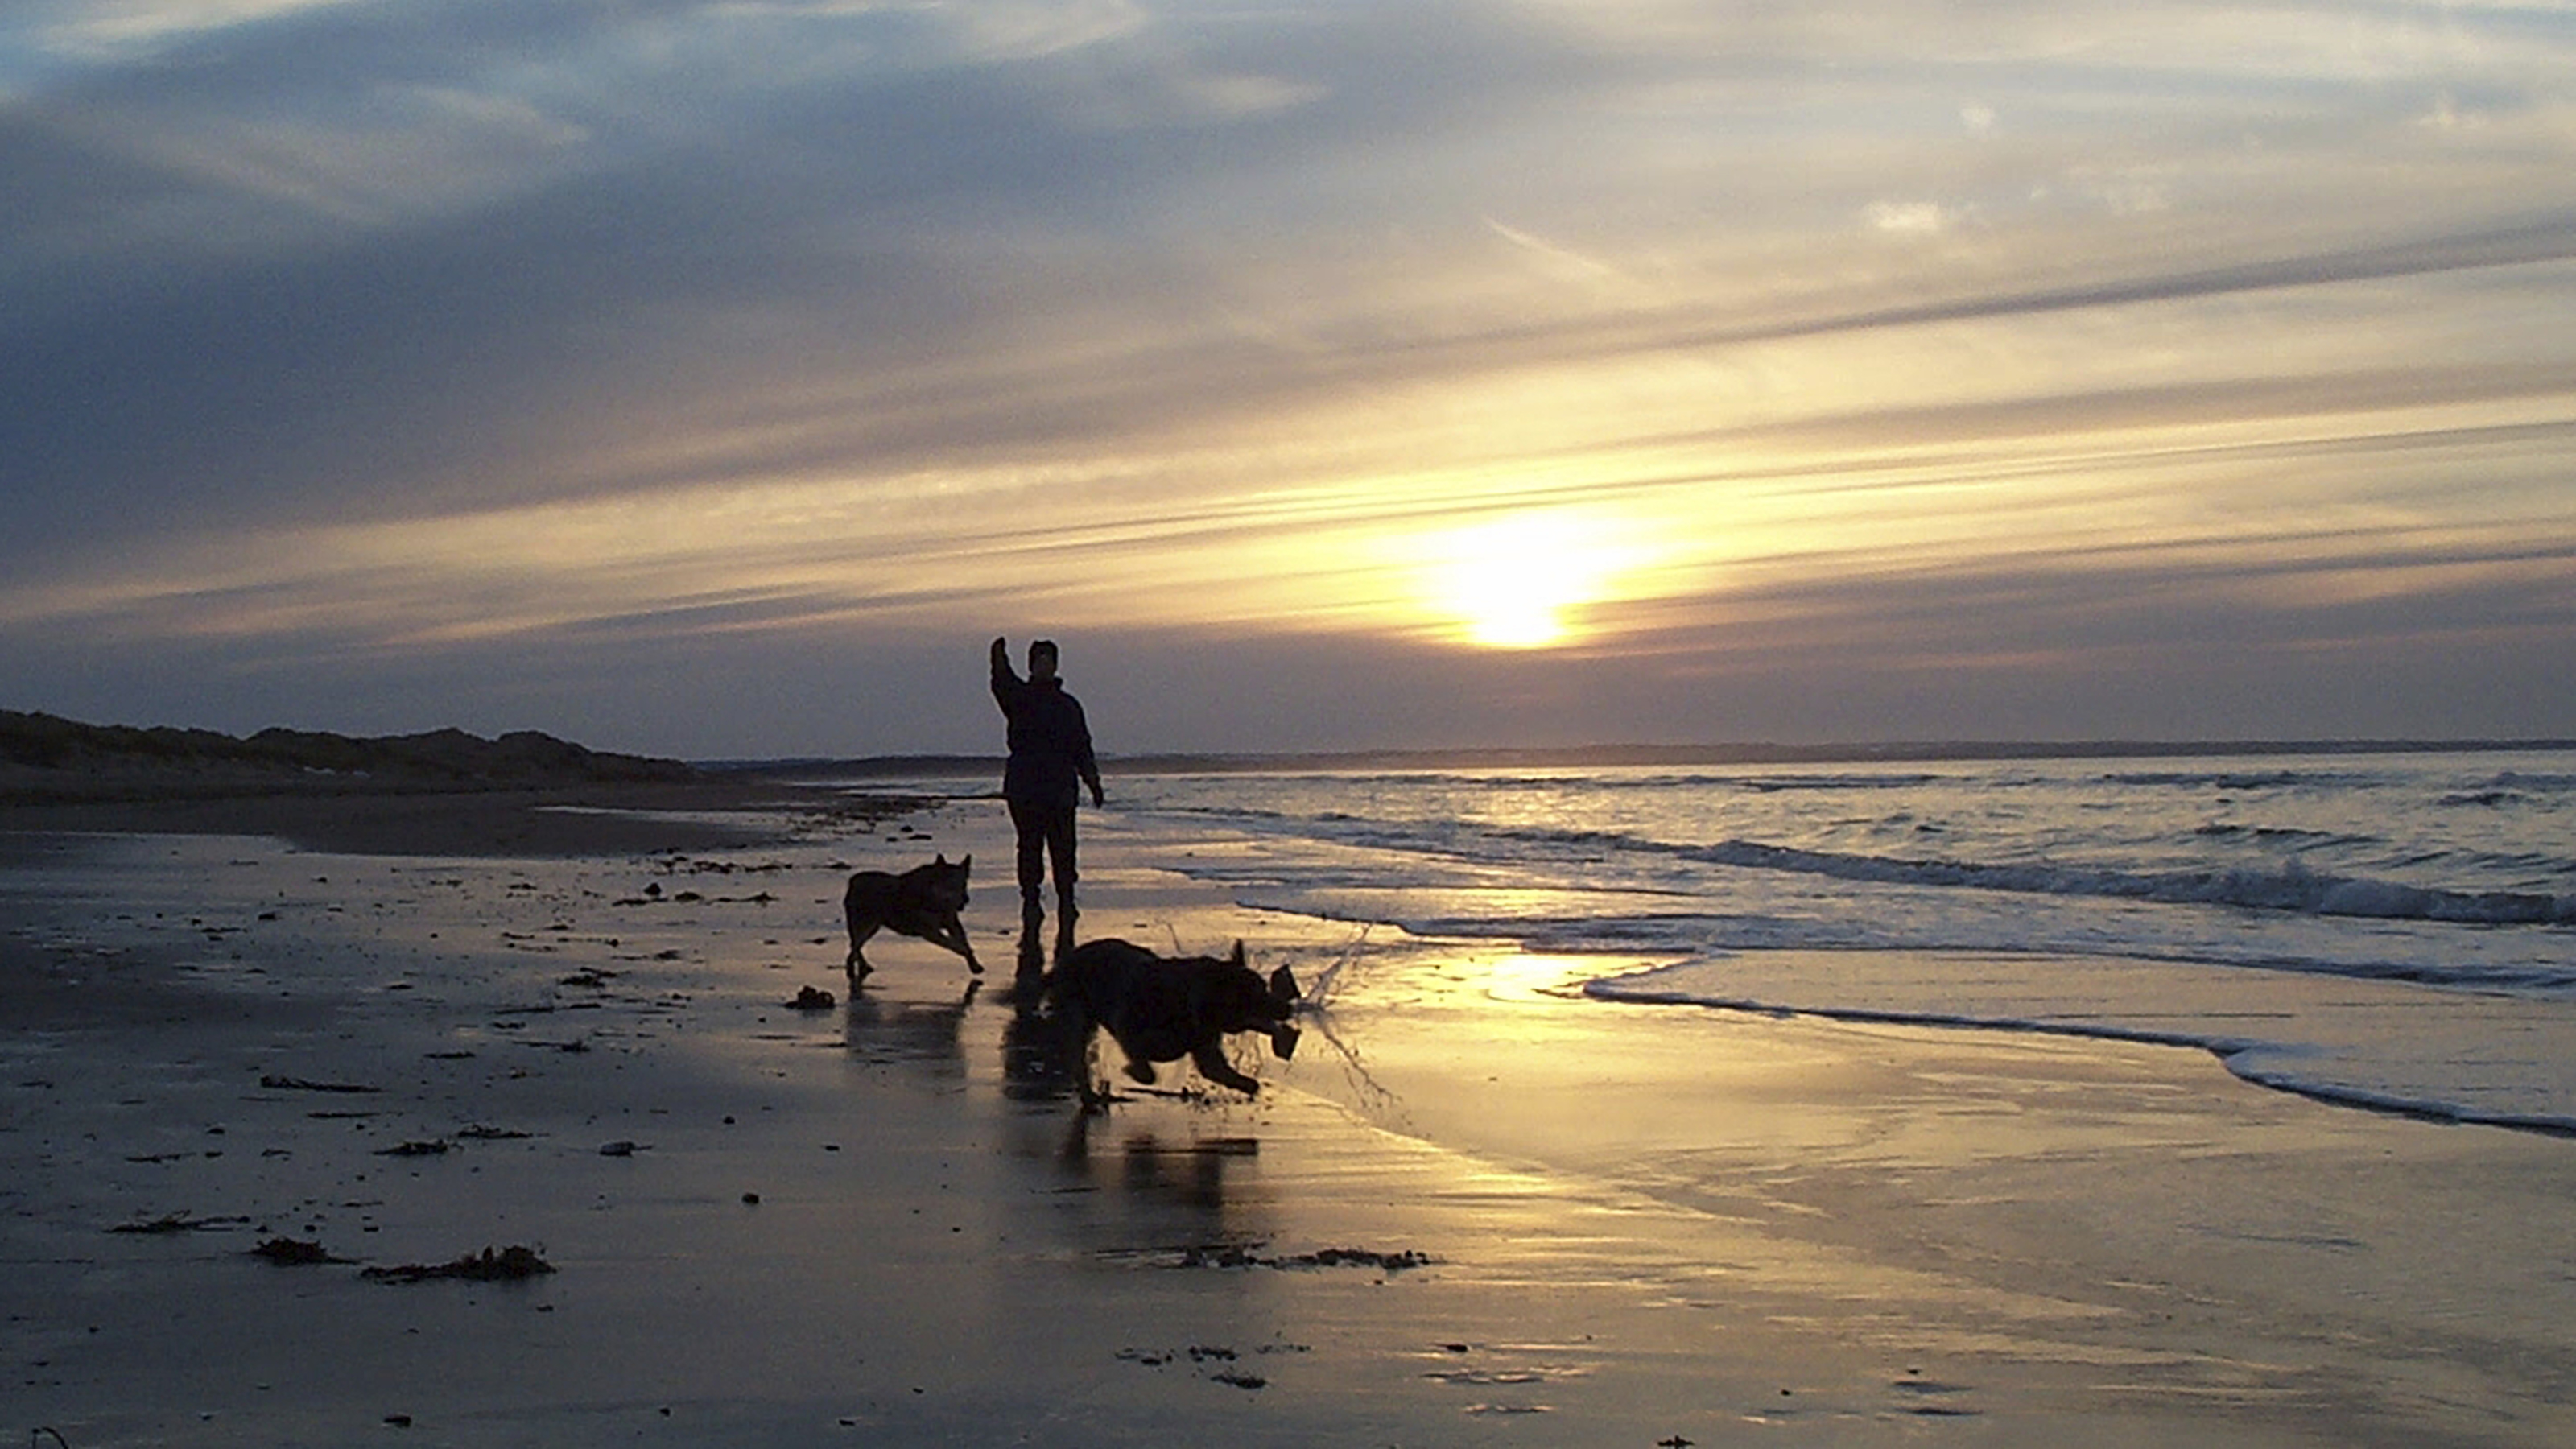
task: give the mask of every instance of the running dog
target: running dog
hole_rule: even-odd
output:
[[[967,903],[971,855],[949,864],[942,853],[931,862],[898,874],[863,870],[850,876],[844,903],[850,946],[844,969],[853,987],[873,970],[862,954],[864,943],[880,929],[931,942],[963,956],[974,975],[984,971],[973,951],[959,916]]]
[[[1301,993],[1288,967],[1279,967],[1266,982],[1246,964],[1244,947],[1238,940],[1229,958],[1199,957],[1165,958],[1121,939],[1103,938],[1078,946],[1059,961],[1049,984],[1049,994],[1065,1024],[1067,1046],[1080,1073],[1084,1103],[1095,1106],[1106,1097],[1092,1082],[1087,1053],[1095,1027],[1107,1030],[1127,1058],[1126,1075],[1141,1084],[1155,1081],[1154,1063],[1190,1059],[1205,1078],[1249,1095],[1258,1093],[1258,1081],[1236,1069],[1225,1055],[1224,1036],[1238,1032],[1265,1032],[1277,1058],[1290,1059],[1300,1034],[1289,1022]]]

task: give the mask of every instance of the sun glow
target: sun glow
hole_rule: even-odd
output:
[[[1577,633],[1576,611],[1605,597],[1625,558],[1596,523],[1556,515],[1526,514],[1473,526],[1436,537],[1427,547],[1429,607],[1454,624],[1460,638],[1479,646],[1500,649],[1541,649],[1569,642]]]

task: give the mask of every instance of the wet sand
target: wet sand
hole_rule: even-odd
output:
[[[1058,1444],[2557,1444],[2576,1440],[2576,1155],[2564,1141],[2374,1116],[2251,1088],[2191,1051],[1617,1006],[1563,994],[1582,963],[1247,911],[1156,866],[1192,844],[1088,815],[1085,933],[1213,952],[1237,937],[1325,992],[1295,1061],[1259,1060],[1263,1096],[1137,1094],[1088,1119],[1014,989],[1007,829],[996,804],[969,802],[872,827],[785,810],[675,844],[668,814],[542,854],[460,825],[447,853],[365,854],[321,836],[0,834],[1,1433],[55,1429],[73,1449],[126,1444]],[[980,984],[935,947],[880,936],[863,994],[841,981],[836,891],[847,868],[907,865],[937,850],[977,855]],[[523,1246],[554,1271],[515,1281],[388,1282],[364,1273]],[[251,1251],[282,1238],[345,1261],[280,1266]],[[804,986],[838,997],[828,1011],[787,1006]]]

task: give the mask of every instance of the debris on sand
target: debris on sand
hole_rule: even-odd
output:
[[[1258,1245],[1211,1244],[1138,1255],[1160,1265],[1184,1268],[1263,1268],[1279,1270],[1356,1267],[1391,1273],[1429,1266],[1436,1260],[1420,1250],[1385,1251],[1334,1247],[1303,1253],[1272,1255],[1259,1251]]]
[[[249,1225],[249,1218],[239,1216],[198,1218],[182,1211],[147,1220],[139,1220],[109,1228],[110,1233],[144,1235],[165,1235]]]
[[[821,1012],[833,1010],[838,1002],[832,992],[808,985],[800,988],[795,998],[784,1004],[790,1009],[807,1012]]]
[[[475,1281],[520,1281],[557,1271],[529,1247],[514,1245],[497,1251],[487,1245],[479,1254],[468,1254],[444,1265],[411,1264],[392,1267],[370,1267],[361,1270],[361,1277],[385,1282],[406,1283],[451,1279]]]
[[[260,1085],[265,1089],[357,1094],[375,1093],[383,1090],[373,1085],[319,1081],[278,1074],[269,1074],[261,1076]]]
[[[378,1149],[374,1155],[392,1157],[420,1157],[444,1155],[453,1149],[452,1144],[443,1140],[406,1141],[392,1147]]]
[[[1293,1255],[1279,1260],[1272,1265],[1282,1267],[1331,1267],[1350,1266],[1367,1267],[1391,1272],[1408,1270],[1429,1265],[1434,1261],[1428,1254],[1418,1250],[1383,1252],[1363,1249],[1327,1248],[1314,1253]]]
[[[250,1251],[251,1255],[274,1264],[288,1266],[348,1263],[354,1261],[331,1254],[317,1241],[296,1240],[283,1237],[274,1237],[264,1241]]]
[[[1266,1377],[1238,1365],[1242,1354],[1232,1347],[1193,1345],[1183,1349],[1149,1350],[1130,1348],[1119,1350],[1115,1356],[1118,1360],[1157,1369],[1176,1364],[1185,1358],[1190,1366],[1204,1369],[1211,1363],[1221,1366],[1202,1375],[1209,1381],[1248,1391],[1265,1389],[1271,1381]],[[1304,1345],[1272,1342],[1249,1351],[1261,1355],[1304,1353],[1310,1351]]]

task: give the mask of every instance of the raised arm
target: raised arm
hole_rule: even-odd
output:
[[[1009,661],[1007,638],[997,636],[991,643],[990,658],[991,689],[997,701],[1007,710],[1013,694],[1023,683]]]

